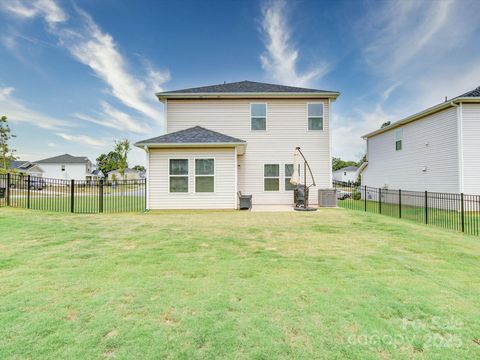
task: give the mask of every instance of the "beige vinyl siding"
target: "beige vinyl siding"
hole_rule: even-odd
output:
[[[231,148],[220,148],[200,149],[150,149],[149,156],[149,209],[232,209],[236,208],[235,176],[235,149]],[[215,189],[214,193],[195,193],[195,158],[215,158]],[[169,159],[176,159],[189,159],[189,193],[169,193]]]
[[[464,191],[467,194],[480,194],[480,104],[462,104],[463,120],[463,157]]]
[[[246,194],[253,194],[253,204],[293,204],[293,191],[284,191],[284,164],[293,163],[293,154],[295,147],[300,146],[308,160],[314,174],[318,187],[312,188],[310,201],[313,205],[317,203],[317,188],[330,188],[330,177],[329,118],[330,111],[328,99],[216,99],[210,100],[169,100],[167,110],[167,132],[172,132],[192,127],[197,125],[247,141],[246,154],[238,156],[238,189]],[[324,131],[308,131],[307,106],[308,102],[322,102],[324,106]],[[251,131],[250,126],[250,103],[267,103],[267,131]],[[265,192],[263,186],[263,174],[264,164],[280,164],[280,192]]]
[[[368,166],[362,175],[362,184],[374,187],[381,187],[386,186],[391,189],[399,189],[420,191],[459,192],[459,183],[457,113],[456,108],[452,107],[402,126],[403,132],[402,150],[395,151],[395,129],[391,130],[369,138],[367,142]],[[426,166],[427,172],[421,171]]]

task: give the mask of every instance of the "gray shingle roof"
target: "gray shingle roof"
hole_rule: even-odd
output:
[[[249,81],[243,81],[239,82],[227,83],[222,84],[198,87],[157,93],[157,95],[176,93],[329,93],[327,92],[337,93],[333,91],[321,90],[315,89],[296,87],[273,84]]]
[[[479,87],[464,94],[459,96],[460,97],[480,97],[480,85]]]
[[[335,172],[350,171],[357,171],[358,169],[358,167],[352,166],[348,166],[343,168],[342,168],[335,171]]]
[[[174,132],[157,137],[144,140],[137,142],[136,145],[143,144],[172,144],[176,143],[180,144],[199,143],[243,143],[246,141],[236,138],[197,126],[186,129]]]
[[[34,166],[35,165],[27,161],[20,161],[14,160],[9,162],[9,168],[12,169],[22,169],[26,170]]]
[[[34,163],[54,164],[81,163],[85,163],[89,161],[87,157],[83,156],[78,156],[80,157],[70,155],[68,154],[64,154],[62,155],[61,155],[45,159],[37,161]]]

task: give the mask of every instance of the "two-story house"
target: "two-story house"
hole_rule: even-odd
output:
[[[39,164],[43,170],[43,177],[48,178],[71,180],[86,180],[87,178],[90,180],[96,178],[96,174],[93,174],[94,166],[88,158],[84,156],[73,156],[69,154],[65,154],[41,160],[35,162],[35,164]]]
[[[480,194],[480,87],[398,121],[363,136],[367,143],[367,153],[368,165],[362,167],[362,184],[373,187],[383,187],[406,190],[476,194]]]
[[[330,121],[331,103],[339,96],[338,92],[302,88],[246,81],[157,93],[157,97],[163,103],[166,134],[137,142],[136,146],[145,149],[147,156],[147,209],[199,209],[216,208],[237,209],[237,192],[252,195],[253,205],[293,204],[293,186],[289,183],[293,172],[293,157],[295,148],[300,147],[308,160],[318,185],[310,190],[310,205],[318,204],[317,188],[330,188],[332,180],[330,141]]]

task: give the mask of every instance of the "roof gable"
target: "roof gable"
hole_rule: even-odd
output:
[[[217,132],[198,126],[170,133],[160,136],[140,141],[135,144],[137,146],[159,144],[211,144],[244,143],[246,141],[236,138]]]
[[[157,93],[157,95],[169,93],[316,93],[316,92],[320,93],[331,92],[331,91],[307,88],[288,86],[282,85],[248,81],[242,81],[240,82],[236,82],[213,85],[191,88],[177,90]]]
[[[88,162],[89,160],[87,157],[83,156],[78,156],[80,157],[69,155],[71,154],[65,154],[41,160],[34,162],[41,164],[41,163],[46,164],[84,164]]]

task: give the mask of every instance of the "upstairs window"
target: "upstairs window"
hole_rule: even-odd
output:
[[[267,104],[263,103],[254,103],[250,104],[251,126],[251,130],[254,131],[264,131],[266,130],[267,108]]]
[[[398,129],[396,130],[395,131],[395,150],[398,151],[402,150],[403,133],[403,129]]]
[[[308,119],[308,130],[311,131],[319,130],[323,130],[323,103],[308,103],[307,105]]]
[[[289,191],[294,190],[294,185],[290,183],[291,178],[293,174],[294,166],[293,164],[285,164],[285,172],[284,177],[285,175],[284,181],[285,191]]]
[[[61,171],[65,171],[65,165],[62,164],[61,167]]]
[[[169,159],[169,191],[172,193],[188,193],[188,186],[189,172],[188,159]]]
[[[279,165],[277,164],[265,164],[264,167],[264,191],[279,191]]]
[[[214,192],[214,159],[195,159],[195,192]]]

